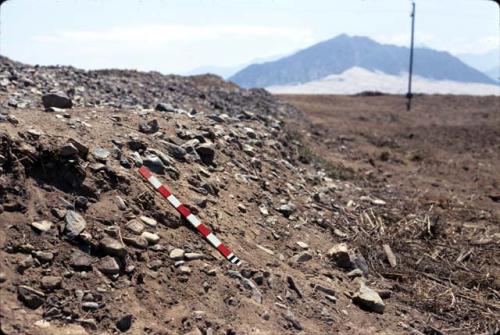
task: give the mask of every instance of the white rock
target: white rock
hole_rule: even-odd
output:
[[[45,232],[49,231],[52,225],[52,222],[47,220],[42,220],[44,221],[40,221],[32,222],[31,225],[34,228],[38,231],[41,232]]]
[[[156,227],[157,223],[158,222],[154,219],[149,217],[144,216],[140,216],[140,219],[147,225],[151,227]]]
[[[176,248],[172,250],[171,250],[169,254],[169,257],[173,260],[181,260],[184,258],[185,252],[183,249]]]

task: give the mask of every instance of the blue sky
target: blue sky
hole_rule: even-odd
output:
[[[246,63],[257,58],[266,58],[289,53],[343,33],[368,36],[382,42],[407,46],[409,40],[410,0],[11,0],[1,7],[1,53],[13,59],[32,64],[69,65],[88,69],[113,67],[160,71],[166,73],[184,73],[201,66],[230,66]],[[416,38],[418,44],[456,53],[483,53],[498,48],[498,7],[494,2],[483,0],[416,0],[417,6]]]

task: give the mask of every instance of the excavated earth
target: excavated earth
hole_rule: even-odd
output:
[[[484,237],[471,253],[467,247],[454,266],[460,278],[444,277],[436,264],[450,265],[429,247],[439,243],[443,254],[447,236],[431,211],[424,215],[408,202],[395,201],[398,195],[359,175],[359,170],[341,162],[331,162],[315,126],[299,111],[262,90],[245,90],[213,76],[182,77],[130,71],[84,71],[66,67],[31,67],[2,58],[0,68],[0,334],[411,334],[494,334],[498,329],[498,218],[485,213],[479,233]],[[238,267],[227,261],[166,202],[136,171],[144,164],[244,262]],[[490,260],[482,263],[481,273],[464,271],[468,260],[489,251]],[[418,273],[426,272],[434,284],[424,287]],[[469,282],[462,275],[474,277]]]

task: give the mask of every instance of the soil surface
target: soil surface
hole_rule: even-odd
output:
[[[359,241],[371,245],[379,239],[388,240],[400,256],[401,267],[396,271],[379,268],[379,274],[385,277],[393,277],[412,288],[402,300],[444,324],[441,333],[481,333],[480,324],[493,326],[489,331],[498,330],[499,308],[500,208],[500,101],[498,97],[419,95],[414,98],[412,111],[406,112],[404,97],[389,95],[369,96],[282,95],[278,98],[290,103],[306,114],[311,121],[310,130],[302,134],[321,157],[345,169],[354,171],[354,178],[368,193],[377,194],[385,199],[390,207],[399,209],[404,216],[394,218],[394,227],[381,234]]]
[[[181,77],[131,71],[84,71],[67,67],[34,67],[1,58],[0,71],[0,334],[387,334],[493,334],[499,330],[499,131],[498,98],[417,96],[413,113],[401,112],[404,102],[398,97],[273,96],[263,90],[245,90],[213,76]],[[244,262],[240,267],[230,263],[178,214],[136,171],[144,164]]]

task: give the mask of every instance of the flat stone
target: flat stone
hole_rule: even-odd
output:
[[[52,252],[40,251],[35,251],[34,253],[33,251],[33,256],[38,260],[43,263],[47,263],[52,261],[54,257],[54,255]]]
[[[206,257],[204,254],[200,253],[189,252],[184,254],[184,258],[188,261],[191,261],[203,259]]]
[[[297,263],[304,263],[312,259],[313,258],[311,254],[307,252],[302,252],[298,254],[297,254],[292,257],[292,262]]]
[[[143,222],[147,225],[151,227],[156,227],[157,225],[157,221],[155,219],[148,217],[144,216],[140,216],[141,221]]]
[[[367,286],[365,284],[361,284],[359,291],[354,295],[352,299],[353,303],[357,305],[364,310],[381,314],[383,314],[385,307],[385,305],[382,299],[377,292],[371,289]]]
[[[157,244],[160,239],[160,238],[157,234],[149,232],[146,231],[141,234],[141,238],[142,237],[151,245]]]
[[[172,249],[169,254],[170,259],[175,260],[180,260],[184,259],[185,252],[183,249],[175,248],[176,249]]]
[[[54,276],[43,276],[41,280],[41,288],[48,291],[52,291],[56,289],[60,289],[62,286],[62,277]]]
[[[145,228],[143,224],[137,220],[133,219],[126,223],[125,228],[131,232],[136,235],[140,235],[144,230]]]
[[[18,285],[18,299],[23,302],[25,306],[31,309],[36,309],[43,305],[45,301],[45,294],[28,286],[22,285]]]
[[[178,268],[180,273],[182,274],[186,274],[187,275],[191,274],[192,271],[190,267],[186,266],[181,266]]]
[[[127,250],[125,246],[120,242],[117,240],[110,237],[104,237],[100,242],[100,246],[103,251],[108,255],[120,257],[125,257],[127,254]]]
[[[140,236],[137,236],[133,237],[123,237],[123,241],[128,245],[132,246],[136,248],[142,249],[146,249],[149,245],[149,243],[144,237]]]
[[[187,154],[186,150],[180,146],[166,141],[163,141],[162,143],[169,155],[179,160],[183,160]]]
[[[167,103],[158,103],[155,108],[157,111],[171,113],[176,113],[177,111],[178,110],[171,105],[173,104]]]
[[[80,235],[86,227],[86,222],[84,218],[78,213],[72,210],[68,210],[66,213],[65,218],[66,225],[65,226],[65,234],[68,238],[73,239]]]
[[[36,221],[31,223],[31,226],[36,230],[40,232],[45,232],[49,231],[52,226],[53,223],[52,222],[47,220],[42,220],[44,221]]]
[[[51,107],[54,107],[63,109],[67,109],[72,108],[73,104],[71,99],[63,93],[58,92],[56,93],[52,93],[46,94],[42,96],[42,100],[43,106],[47,109]]]
[[[296,243],[300,248],[304,249],[308,249],[309,247],[310,246],[306,243],[301,241],[297,241]]]
[[[105,258],[99,259],[101,260],[97,263],[97,267],[99,271],[106,275],[110,275],[112,276],[118,274],[119,274],[120,268],[117,262],[114,257],[108,256],[103,257]]]
[[[331,288],[324,286],[320,284],[311,284],[311,287],[312,285],[314,291],[319,291],[325,293],[325,294],[334,296],[336,292]]]
[[[92,150],[92,154],[95,158],[96,160],[104,162],[107,160],[110,155],[111,154],[109,150],[103,148],[97,147]]]
[[[92,264],[93,260],[92,257],[84,253],[77,251],[75,251],[71,256],[69,264],[75,269],[84,271],[89,270],[92,268]]]

